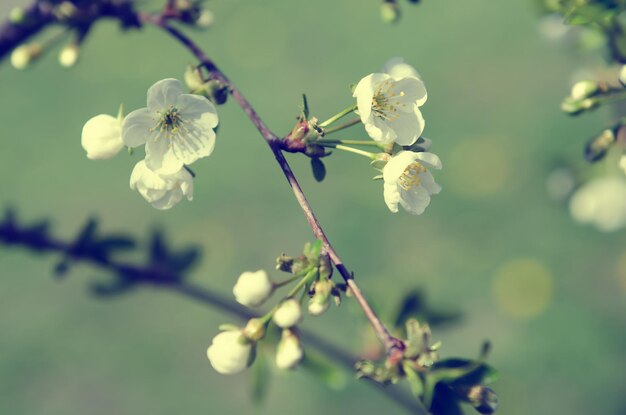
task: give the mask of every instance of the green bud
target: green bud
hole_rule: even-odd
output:
[[[24,22],[26,16],[23,8],[19,7],[14,7],[10,12],[9,17],[9,21],[14,24],[20,24]]]
[[[614,129],[606,129],[596,136],[592,137],[587,143],[585,147],[584,154],[585,159],[589,162],[595,162],[601,160],[607,153],[616,140],[616,137]]]
[[[259,318],[251,318],[248,322],[243,331],[244,336],[251,341],[256,342],[260,340],[265,336],[266,330],[266,322]]]
[[[189,90],[193,91],[198,90],[202,88],[204,84],[204,79],[202,78],[202,74],[200,70],[197,66],[188,65],[185,71],[184,75],[184,79],[185,83],[189,89]]]
[[[400,19],[401,15],[400,9],[396,2],[397,1],[392,1],[386,0],[381,4],[380,14],[381,18],[384,23],[396,23]]]

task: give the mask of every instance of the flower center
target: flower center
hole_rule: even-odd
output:
[[[156,129],[160,132],[165,132],[167,136],[172,134],[176,134],[183,121],[182,120],[179,109],[173,106],[167,110],[162,112],[158,112],[159,120],[158,118]]]
[[[399,186],[405,190],[408,191],[419,186],[421,182],[419,176],[419,174],[427,171],[426,167],[425,167],[416,161],[407,166],[407,167],[404,171],[400,177],[398,181]]]
[[[399,118],[398,108],[403,107],[406,103],[399,102],[398,98],[405,96],[405,92],[401,91],[399,93],[395,92],[391,92],[396,85],[396,82],[391,79],[388,79],[377,86],[376,90],[372,99],[372,110],[376,116],[388,121],[393,121]]]

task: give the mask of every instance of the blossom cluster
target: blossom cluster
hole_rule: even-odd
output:
[[[82,133],[82,145],[90,159],[107,159],[113,157],[125,146],[129,148],[145,146],[145,159],[138,162],[131,173],[130,188],[136,190],[156,209],[169,209],[185,197],[190,201],[193,196],[193,176],[187,166],[199,159],[210,155],[214,149],[216,137],[214,130],[219,122],[216,109],[212,102],[202,96],[186,93],[183,84],[175,79],[163,79],[150,87],[147,94],[147,107],[136,110],[124,117],[121,110],[117,117],[101,114],[92,118],[84,125]]]
[[[255,358],[257,343],[266,336],[270,324],[280,331],[280,338],[276,346],[275,363],[278,369],[293,369],[304,359],[304,352],[301,344],[298,326],[303,318],[302,303],[308,294],[309,299],[307,310],[309,315],[318,316],[326,312],[333,298],[337,305],[340,300],[340,288],[330,279],[331,265],[327,257],[321,254],[321,244],[319,240],[315,245],[306,244],[302,257],[292,258],[281,256],[277,262],[277,269],[292,273],[292,277],[282,282],[273,282],[265,270],[245,272],[239,276],[233,289],[233,293],[237,302],[247,307],[255,308],[261,306],[281,287],[297,282],[291,291],[280,299],[272,309],[262,316],[250,319],[244,327],[221,325],[222,331],[216,335],[207,350],[207,356],[211,364],[216,371],[223,374],[235,374],[241,372],[251,365]]]

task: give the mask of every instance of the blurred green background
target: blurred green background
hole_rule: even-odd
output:
[[[445,165],[435,176],[444,188],[421,217],[389,213],[383,202],[381,183],[369,180],[374,173],[363,158],[345,153],[327,159],[328,179],[320,185],[312,179],[307,159],[289,157],[315,210],[337,248],[383,316],[390,316],[404,292],[418,286],[425,290],[433,306],[462,311],[462,322],[435,330],[434,337],[443,341],[442,356],[475,356],[484,338],[495,344],[490,361],[502,374],[496,385],[503,415],[625,413],[626,351],[626,237],[623,232],[607,234],[573,223],[564,204],[551,201],[544,183],[556,160],[580,161],[583,139],[599,130],[609,118],[608,112],[573,120],[559,112],[559,100],[568,93],[571,74],[590,60],[542,37],[532,1],[430,0],[417,8],[405,4],[401,23],[388,27],[379,20],[378,1],[347,0],[285,1],[214,0],[207,3],[217,19],[209,31],[191,33],[257,108],[270,127],[281,134],[290,131],[303,92],[308,93],[312,113],[324,119],[351,103],[349,86],[396,55],[415,65],[427,84],[429,99],[423,110],[427,122],[425,133]],[[241,271],[273,267],[276,254],[297,253],[312,234],[281,173],[261,138],[233,102],[219,108],[221,123],[215,154],[196,164],[195,200],[161,213],[128,188],[129,173],[140,155],[121,154],[111,161],[88,161],[79,143],[82,124],[97,112],[115,114],[121,101],[130,110],[144,106],[146,89],[159,78],[178,77],[193,59],[173,41],[152,28],[122,34],[114,23],[99,24],[86,42],[79,65],[69,71],[59,67],[53,51],[30,70],[17,72],[5,60],[0,67],[0,206],[13,206],[25,221],[51,217],[56,235],[71,239],[91,215],[100,219],[104,231],[125,232],[145,239],[152,228],[161,227],[175,244],[199,244],[205,255],[190,279],[227,296]],[[361,382],[350,381],[343,391],[331,390],[307,372],[274,373],[265,404],[256,407],[249,399],[249,373],[231,377],[219,376],[206,361],[205,350],[221,322],[238,322],[229,316],[166,292],[144,288],[109,300],[94,299],[88,292],[89,281],[110,279],[108,273],[81,264],[63,280],[52,279],[52,269],[58,258],[0,247],[0,414],[157,414],[234,413],[283,414],[398,413],[402,411]],[[360,349],[365,323],[355,304],[349,301],[318,319],[307,318],[305,327],[354,351]],[[365,133],[357,126],[343,137],[361,139]],[[1,15],[6,16],[14,0],[0,4]]]

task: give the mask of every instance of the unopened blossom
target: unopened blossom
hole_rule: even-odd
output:
[[[165,175],[157,173],[148,168],[146,162],[142,160],[136,164],[131,174],[130,183],[131,189],[136,190],[154,207],[161,210],[169,209],[182,200],[184,195],[190,201],[193,197],[193,178],[189,172],[183,168],[172,174]]]
[[[70,43],[63,48],[60,52],[58,57],[60,65],[68,68],[74,66],[78,62],[80,50],[79,46],[75,43]]]
[[[400,204],[408,213],[417,215],[422,214],[430,202],[430,195],[440,193],[441,187],[435,181],[428,169],[441,169],[442,165],[440,160],[435,154],[427,152],[421,152],[401,151],[392,157],[383,168],[384,192],[384,200],[391,212],[396,213]]]
[[[363,78],[357,85],[353,93],[357,101],[357,111],[369,136],[379,144],[388,144],[392,142],[405,146],[412,145],[419,138],[423,131],[425,123],[419,107],[425,103],[427,98],[427,93],[423,82],[412,74],[407,75],[405,69],[391,70],[393,74],[386,73],[373,73]]]
[[[255,307],[260,305],[269,298],[273,290],[273,285],[266,271],[262,270],[259,270],[255,272],[243,272],[238,279],[233,289],[233,293],[238,303],[249,307]]]
[[[593,225],[599,230],[605,232],[610,232],[618,230],[626,226],[626,179],[618,176],[609,176],[594,179],[580,187],[573,195],[570,201],[570,212],[575,221],[580,223]]]
[[[208,156],[212,153],[215,143],[215,133],[213,129],[218,125],[218,117],[214,105],[204,97],[185,93],[183,84],[175,79],[165,79],[155,83],[147,92],[147,107],[133,111],[125,118],[122,129],[122,139],[127,146],[136,147],[145,144],[146,158],[146,165],[152,170],[160,174],[171,174],[180,170],[184,165],[188,165],[200,158]]]
[[[325,312],[329,308],[330,304],[330,298],[333,286],[331,281],[327,279],[320,279],[314,284],[313,288],[314,294],[309,300],[308,309],[309,314],[313,316],[319,316]]]
[[[12,66],[16,69],[22,70],[25,69],[35,60],[43,53],[43,49],[40,45],[36,43],[28,44],[21,45],[15,48],[12,53],[10,57],[10,61]]]
[[[81,138],[81,145],[87,153],[88,159],[108,159],[116,155],[124,146],[121,136],[122,116],[115,117],[105,114],[99,114],[88,120],[83,127]]]
[[[278,308],[273,315],[273,319],[276,325],[282,328],[286,328],[293,327],[301,321],[302,317],[302,312],[300,304],[295,298],[289,298],[281,303]]]
[[[211,364],[216,371],[222,374],[236,374],[241,372],[248,367],[253,346],[252,342],[245,337],[240,330],[232,330],[222,332],[215,336],[207,350],[207,356]]]
[[[392,78],[397,79],[401,79],[407,77],[411,77],[421,79],[419,74],[414,67],[407,63],[406,63],[404,59],[400,57],[396,57],[387,61],[383,67],[382,72],[389,74]]]
[[[281,339],[277,345],[276,360],[276,366],[280,369],[292,369],[303,359],[303,350],[299,338],[296,333],[286,328],[282,333]]]

